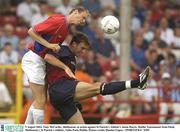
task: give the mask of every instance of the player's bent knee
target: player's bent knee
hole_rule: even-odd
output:
[[[35,108],[44,109],[45,103],[46,102],[39,101],[35,101]]]
[[[74,113],[73,117],[72,115],[70,119],[69,117],[69,120],[66,122],[69,124],[85,124],[85,123],[83,119],[82,115],[78,109],[76,113]]]
[[[46,102],[46,97],[44,96],[39,97],[41,98],[36,98],[35,101],[37,106],[40,107],[44,107],[44,106]]]

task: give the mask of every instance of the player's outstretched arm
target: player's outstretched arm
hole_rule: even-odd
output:
[[[54,50],[52,51],[56,52],[60,50],[60,48],[59,44],[51,44],[43,38],[34,32],[32,28],[31,27],[28,31],[28,33],[31,37],[31,38],[39,43],[44,46],[48,48]]]
[[[66,65],[61,61],[57,59],[57,58],[50,54],[46,54],[44,60],[50,64],[58,67],[65,70],[65,71],[70,77],[75,78],[77,78],[75,76],[68,66]]]

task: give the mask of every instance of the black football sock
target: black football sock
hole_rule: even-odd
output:
[[[140,81],[138,78],[137,80],[123,81],[114,82],[106,83],[102,83],[100,89],[100,94],[105,95],[111,94],[115,94],[124,90],[131,88],[137,88],[139,85]]]

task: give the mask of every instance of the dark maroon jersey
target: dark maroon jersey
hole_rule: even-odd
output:
[[[71,51],[68,46],[62,45],[61,48],[58,53],[52,52],[53,51],[47,52],[50,54],[54,56],[65,64],[70,68],[73,73],[75,73],[76,67],[76,60],[75,56]],[[74,78],[69,77],[63,69],[59,68],[48,63],[47,62],[46,68],[47,72],[47,76],[48,84],[52,84],[61,78],[65,78],[72,79]]]

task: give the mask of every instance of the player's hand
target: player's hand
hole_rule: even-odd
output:
[[[48,48],[52,50],[54,51],[52,52],[57,52],[61,49],[60,48],[59,44],[49,44]]]
[[[73,73],[69,68],[70,67],[67,67],[63,70],[65,70],[66,74],[68,74],[69,77],[76,79],[75,75]]]

